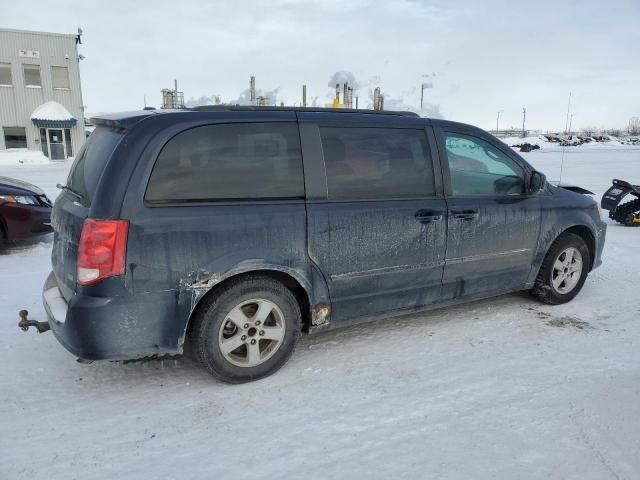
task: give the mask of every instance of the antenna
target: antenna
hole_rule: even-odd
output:
[[[565,126],[565,138],[562,144],[562,152],[560,170],[560,176],[559,181],[561,184],[563,172],[564,158],[565,151],[567,139],[566,137],[567,135],[567,129],[569,120],[569,116],[571,101],[571,97],[572,93],[570,90],[569,95],[568,102],[566,119]]]

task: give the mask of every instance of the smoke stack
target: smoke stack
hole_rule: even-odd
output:
[[[348,82],[345,81],[344,85],[343,86],[343,104],[345,108],[348,108],[348,91],[349,87],[348,86]]]
[[[379,110],[380,104],[380,87],[376,87],[374,90],[373,99],[373,109],[375,110]]]
[[[250,103],[253,105],[257,104],[256,103],[256,97],[255,80],[255,76],[251,76],[250,79]]]
[[[305,85],[303,85],[302,93],[303,99],[303,107],[306,107],[307,105],[307,86]]]
[[[339,104],[340,94],[340,86],[337,82],[336,87],[336,91],[335,102],[333,103]]]

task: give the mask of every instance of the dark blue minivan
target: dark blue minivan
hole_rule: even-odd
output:
[[[599,265],[606,231],[594,199],[550,184],[513,150],[483,130],[459,123],[423,118],[411,113],[286,108],[214,107],[185,110],[131,112],[94,118],[97,127],[78,154],[53,211],[54,242],[51,273],[42,293],[51,329],[67,350],[84,359],[133,359],[182,353],[186,341],[199,361],[218,379],[238,384],[274,373],[290,357],[300,332],[312,333],[368,320],[416,312],[525,289],[552,305],[569,301],[579,292],[590,270]]]

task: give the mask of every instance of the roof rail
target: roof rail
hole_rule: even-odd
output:
[[[416,117],[420,117],[417,113],[408,111],[390,111],[384,110],[382,111],[366,109],[325,108],[313,107],[270,106],[251,106],[229,105],[208,105],[206,106],[199,106],[188,108],[188,110],[196,111],[213,112],[217,111],[221,112],[240,111],[280,111],[307,112],[348,113],[386,115],[395,115]]]

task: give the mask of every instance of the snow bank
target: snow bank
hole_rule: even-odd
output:
[[[537,145],[543,148],[549,145],[549,143],[545,137],[540,135],[540,136],[515,137],[510,137],[500,138],[500,140],[510,146],[519,145],[524,143],[528,143],[532,145]]]
[[[7,150],[0,150],[0,167],[26,165],[24,164],[33,165],[41,165],[50,164],[51,162],[41,151],[22,149],[9,149]]]
[[[65,107],[59,103],[54,101],[48,101],[36,108],[33,112],[30,118],[34,120],[63,121],[76,120]]]

